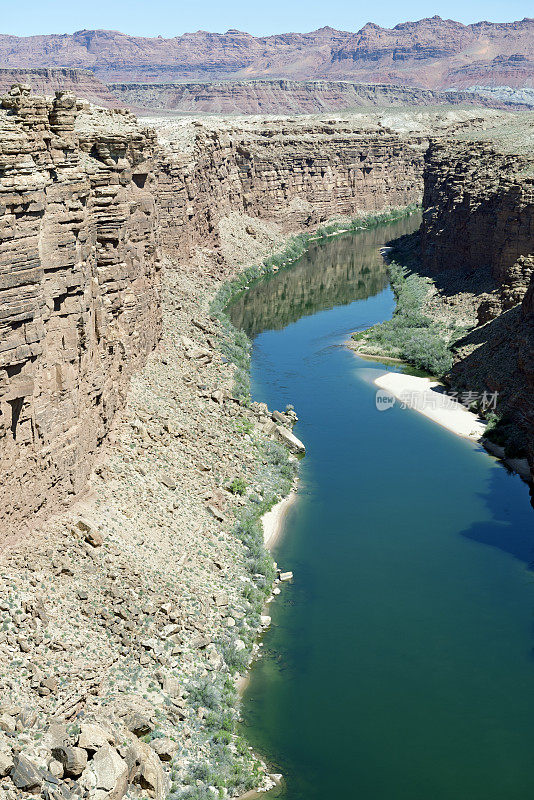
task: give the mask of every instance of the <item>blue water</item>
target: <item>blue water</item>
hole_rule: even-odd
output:
[[[390,317],[395,304],[377,247],[414,224],[403,223],[317,245],[296,268],[293,283],[284,273],[252,289],[235,310],[236,318],[254,334],[264,319],[271,326],[255,336],[252,365],[253,397],[279,409],[292,402],[300,418],[294,433],[306,443],[307,453],[301,465],[299,498],[288,514],[285,531],[273,554],[282,568],[294,570],[294,580],[270,608],[274,623],[264,638],[263,657],[255,663],[243,708],[246,737],[274,770],[284,773],[284,785],[270,796],[293,800],[325,800],[336,797],[377,800],[525,800],[534,794],[534,578],[528,567],[534,556],[534,519],[527,486],[471,442],[462,440],[408,408],[377,412],[372,378],[386,367],[361,360],[342,345],[349,333]],[[333,284],[345,279],[345,290],[333,292]]]

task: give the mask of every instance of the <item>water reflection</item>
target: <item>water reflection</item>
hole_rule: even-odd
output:
[[[294,266],[259,282],[235,301],[229,311],[233,323],[237,328],[244,329],[251,338],[265,329],[279,330],[303,317],[324,310],[376,295],[388,285],[386,266],[378,250],[384,243],[384,229],[381,227],[357,234],[359,247],[355,247],[354,237],[346,236],[313,242],[304,256]],[[420,215],[413,215],[390,226],[393,238],[415,231],[420,222]]]

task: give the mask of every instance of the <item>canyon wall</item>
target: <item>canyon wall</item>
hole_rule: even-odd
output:
[[[504,102],[495,95],[484,97],[465,92],[439,92],[430,90],[378,84],[364,84],[335,81],[248,80],[205,83],[113,83],[105,88],[121,103],[139,111],[171,111],[183,113],[248,114],[304,114],[382,106],[397,106],[405,104],[416,106],[456,105],[463,104],[501,108],[513,106],[512,100]]]
[[[20,521],[46,504],[51,509],[68,494],[82,490],[98,448],[124,398],[129,376],[138,368],[157,340],[159,327],[158,266],[155,201],[152,192],[154,135],[140,131],[132,117],[110,112],[86,114],[73,95],[59,92],[52,102],[19,89],[4,99],[0,119],[0,460],[1,473],[0,504],[3,536],[20,528]]]
[[[297,125],[290,121],[215,130],[191,120],[185,124],[186,140],[169,147],[158,144],[151,128],[141,129],[129,113],[90,108],[69,93],[58,92],[54,100],[32,95],[20,85],[3,98],[0,113],[0,211],[1,215],[0,268],[1,349],[0,354],[0,464],[3,476],[0,498],[4,536],[19,529],[22,521],[41,508],[55,509],[66,497],[82,490],[100,445],[122,405],[130,376],[140,367],[158,339],[160,316],[157,243],[160,239],[176,256],[188,254],[199,243],[217,250],[220,244],[220,224],[233,215],[274,221],[281,234],[314,225],[334,215],[351,215],[405,205],[420,198],[425,137],[403,137],[375,126],[368,131],[326,122]]]
[[[528,122],[497,132],[495,136],[453,138],[432,142],[425,157],[423,211],[421,239],[423,265],[446,295],[471,290],[478,307],[478,326],[459,341],[456,362],[451,373],[452,384],[458,389],[499,392],[498,413],[502,417],[503,441],[514,455],[528,456],[534,476],[534,172],[530,141],[531,129]]]
[[[466,273],[488,269],[499,288],[500,311],[510,308],[523,300],[534,266],[533,246],[534,238],[534,175],[527,174],[533,158],[528,152],[501,151],[490,142],[445,140],[432,142],[425,156],[424,191],[423,201],[424,215],[421,230],[422,249],[425,266],[434,274],[446,269]]]
[[[184,259],[200,247],[210,254],[213,275],[223,276],[243,262],[236,255],[244,238],[251,242],[266,229],[271,247],[279,247],[286,234],[310,229],[333,217],[351,217],[406,205],[421,200],[425,149],[431,132],[443,134],[510,116],[496,111],[460,110],[377,113],[334,119],[317,118],[262,120],[154,120],[158,134],[150,127],[140,127],[131,113],[92,108],[69,93],[58,92],[54,100],[32,95],[20,85],[3,98],[0,113],[0,334],[0,462],[3,476],[0,499],[4,535],[20,529],[20,522],[45,505],[50,509],[82,489],[100,446],[125,398],[128,381],[157,342],[160,326],[158,243],[169,250],[175,259]]]
[[[159,164],[159,198],[162,241],[168,246],[181,249],[196,242],[198,237],[217,242],[219,219],[234,212],[275,222],[285,232],[310,228],[334,216],[353,216],[406,205],[421,200],[423,156],[428,140],[423,136],[408,137],[381,129],[367,130],[339,122],[316,121],[297,123],[286,121],[252,123],[239,128],[211,129],[197,122],[193,157],[176,152],[170,159],[166,151]]]

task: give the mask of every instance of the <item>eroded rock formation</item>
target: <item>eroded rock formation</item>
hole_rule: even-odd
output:
[[[335,120],[296,123],[285,120],[244,125],[240,128],[214,129],[196,122],[192,155],[176,150],[171,157],[165,151],[159,166],[159,196],[162,237],[165,244],[181,247],[201,236],[216,241],[219,234],[218,223],[222,217],[235,212],[274,221],[286,232],[311,227],[336,215],[349,216],[403,206],[417,201],[421,198],[423,156],[427,141],[424,135],[405,136],[376,126],[369,128]],[[180,128],[171,129],[169,136],[179,135]]]
[[[58,93],[53,101],[31,95],[28,87],[17,85],[3,101],[0,113],[0,342],[0,467],[2,474],[0,501],[3,534],[20,529],[20,522],[45,504],[52,504],[83,487],[99,445],[123,399],[130,374],[139,367],[157,340],[159,326],[157,233],[154,197],[149,190],[153,181],[152,162],[154,135],[139,130],[133,118],[110,112],[87,115],[71,93]]]
[[[437,274],[445,269],[466,272],[489,270],[499,289],[500,310],[510,308],[523,300],[534,266],[533,248],[534,234],[534,177],[525,174],[533,160],[528,152],[503,152],[489,142],[448,140],[432,142],[425,156],[425,172],[423,205],[425,210],[421,233],[424,265]]]
[[[106,86],[95,77],[93,73],[87,70],[64,68],[8,68],[2,67],[0,71],[0,94],[7,93],[13,84],[22,83],[31,85],[34,93],[38,94],[54,96],[56,91],[72,91],[79,97],[97,104],[112,107],[120,105],[114,96]]]

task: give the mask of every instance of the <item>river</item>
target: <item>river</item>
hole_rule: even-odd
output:
[[[270,607],[273,623],[263,639],[262,657],[254,664],[243,705],[244,731],[252,746],[284,777],[283,785],[268,796],[296,800],[524,800],[534,792],[534,578],[529,568],[534,556],[534,519],[527,486],[477,446],[446,431],[413,410],[395,407],[378,412],[371,378],[387,367],[363,361],[342,345],[349,333],[391,317],[395,304],[378,248],[390,239],[412,230],[419,220],[412,219],[315,244],[294,267],[253,286],[232,308],[232,319],[253,336],[252,397],[281,410],[292,402],[300,418],[294,433],[306,443],[307,453],[301,465],[299,499],[290,510],[274,555],[281,568],[294,571],[294,579]]]

